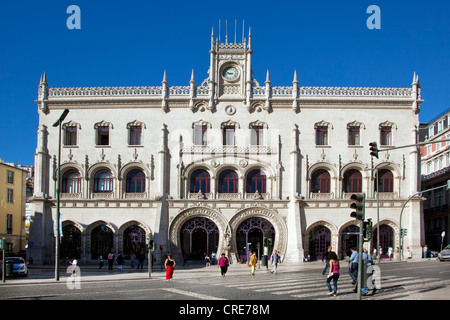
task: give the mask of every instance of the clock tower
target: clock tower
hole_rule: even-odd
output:
[[[228,42],[227,35],[223,44],[217,37],[214,41],[214,33],[212,33],[211,38],[209,81],[210,95],[209,108],[214,108],[216,104],[222,101],[242,101],[245,105],[250,104],[251,92],[253,82],[252,78],[251,57],[252,52],[251,47],[251,34],[249,30],[248,39],[243,37],[241,43],[237,43],[236,40],[232,43]]]

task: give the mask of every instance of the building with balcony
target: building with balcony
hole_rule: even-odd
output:
[[[450,141],[442,141],[421,146],[421,190],[435,189],[422,193],[426,199],[423,204],[424,214],[424,219],[425,241],[430,250],[440,251],[441,245],[445,245],[449,243],[448,239],[450,220],[450,189],[438,187],[447,185],[447,181],[450,180]],[[450,139],[450,108],[428,123],[421,123],[420,130],[420,142],[430,142]],[[443,240],[441,235],[444,230],[446,235]]]
[[[130,254],[146,250],[145,239],[149,234],[158,246],[162,244],[164,253],[170,252],[180,261],[184,253],[192,259],[198,259],[206,252],[227,253],[233,262],[246,260],[250,251],[258,251],[263,255],[277,249],[286,261],[302,261],[306,255],[319,260],[329,244],[343,258],[357,243],[358,221],[350,217],[350,194],[363,192],[366,196],[366,218],[371,218],[377,228],[377,192],[380,198],[380,241],[374,239],[365,245],[369,250],[378,243],[384,248],[398,246],[401,208],[405,200],[418,191],[418,148],[411,148],[381,152],[379,159],[371,158],[368,149],[369,142],[376,141],[381,149],[417,143],[421,98],[418,77],[415,73],[411,87],[389,88],[300,86],[296,70],[292,72],[293,82],[288,86],[272,86],[268,69],[265,80],[252,78],[252,37],[250,33],[241,43],[222,43],[212,34],[209,60],[199,81],[197,70],[188,75],[189,85],[169,85],[170,75],[163,73],[161,85],[135,87],[55,88],[47,86],[47,75],[41,76],[37,100],[39,125],[35,158],[34,215],[30,233],[35,245],[30,251],[35,261],[51,262],[54,255],[53,224],[55,213],[58,142],[58,128],[51,127],[65,109],[71,110],[62,125],[61,187],[62,241],[61,256],[76,257],[88,263],[109,252]],[[423,239],[421,197],[409,201],[401,224],[410,230],[405,243],[419,255]]]

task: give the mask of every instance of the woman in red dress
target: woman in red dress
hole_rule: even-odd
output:
[[[165,261],[166,275],[166,280],[171,281],[173,277],[174,268],[176,263],[175,262],[171,255],[168,255],[168,257]]]

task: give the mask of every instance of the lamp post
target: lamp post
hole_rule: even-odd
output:
[[[60,169],[61,147],[61,140],[62,122],[66,117],[69,112],[68,108],[64,110],[60,117],[53,125],[53,127],[59,127],[58,155],[57,164],[57,184],[56,189],[57,203],[56,214],[55,229],[56,233],[55,238],[55,281],[59,281],[60,257],[59,258],[60,252],[60,232],[61,234],[60,225]]]

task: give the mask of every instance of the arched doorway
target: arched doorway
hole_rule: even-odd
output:
[[[351,256],[351,248],[358,250],[359,240],[359,227],[355,225],[350,225],[343,230],[341,234],[341,257]]]
[[[104,225],[99,225],[93,229],[91,233],[91,259],[97,259],[101,254],[103,258],[107,257],[108,253],[113,250],[113,231],[108,226]]]
[[[123,253],[126,257],[126,258],[130,257],[133,253],[138,255],[141,251],[143,252],[147,252],[146,245],[146,233],[144,229],[139,226],[135,225],[131,225],[124,231],[123,236]]]
[[[217,252],[219,240],[219,230],[216,224],[210,219],[203,217],[196,217],[185,222],[181,229],[180,233],[181,249],[183,254],[187,254],[190,260],[199,260],[203,259],[205,253],[210,253],[213,251]]]
[[[309,252],[311,260],[321,260],[326,253],[327,249],[331,244],[331,231],[325,226],[320,225],[315,227],[310,231],[309,236]]]
[[[81,259],[81,231],[75,226],[71,224],[62,227],[62,232],[63,236],[61,240],[61,251],[60,253],[62,258],[77,259]]]
[[[386,224],[382,224],[384,225],[380,225],[379,229],[380,233],[380,242],[378,242],[377,236],[377,232],[373,232],[373,244],[377,249],[378,254],[379,252],[379,246],[381,246],[382,250],[381,258],[387,258],[388,248],[391,247],[394,249],[394,237],[395,233],[392,227]]]
[[[259,217],[255,217],[244,220],[239,226],[236,233],[236,241],[238,256],[240,261],[246,261],[252,252],[256,252],[258,256],[269,255],[273,250],[273,246],[275,242],[275,230],[272,224],[266,219]],[[264,251],[264,243],[267,242],[267,249],[269,250]]]

